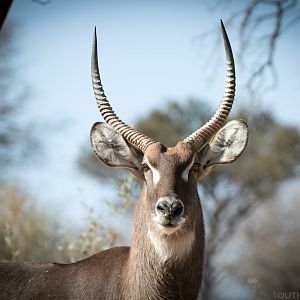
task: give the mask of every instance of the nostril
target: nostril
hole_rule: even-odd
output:
[[[183,214],[184,207],[181,201],[177,200],[176,202],[173,202],[172,207],[172,217],[173,217],[177,218],[182,216]]]
[[[156,208],[157,212],[161,214],[163,214],[167,213],[169,209],[169,205],[168,202],[164,201],[161,201],[157,203]]]
[[[178,217],[182,215],[183,211],[183,207],[182,206],[180,207],[175,208],[174,212],[173,210],[173,215],[174,217]]]
[[[157,205],[157,210],[163,212],[165,209],[165,207],[160,204]]]

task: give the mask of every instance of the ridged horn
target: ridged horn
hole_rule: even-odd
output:
[[[192,144],[193,148],[198,151],[201,149],[201,148],[211,137],[215,135],[218,130],[223,126],[231,110],[235,95],[235,71],[234,60],[230,43],[222,20],[221,21],[221,29],[225,48],[226,60],[226,77],[224,94],[220,103],[219,107],[216,112],[210,120],[200,128],[185,139],[184,138],[184,142]]]
[[[131,144],[136,148],[140,150],[144,153],[147,147],[152,144],[157,142],[152,139],[132,128],[119,119],[113,110],[110,104],[105,95],[103,87],[101,82],[98,64],[97,41],[96,28],[95,26],[93,44],[91,62],[91,72],[93,89],[97,104],[101,114],[106,122],[116,130]]]

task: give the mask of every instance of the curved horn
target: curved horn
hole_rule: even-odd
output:
[[[185,139],[184,138],[184,142],[192,144],[193,148],[198,151],[199,151],[204,144],[222,127],[226,120],[231,110],[234,99],[235,93],[235,73],[234,60],[230,43],[222,20],[221,21],[221,29],[224,42],[226,57],[226,77],[224,94],[220,103],[219,107],[216,112],[210,120],[200,128]]]
[[[122,121],[118,117],[113,110],[105,95],[101,81],[99,71],[98,63],[97,42],[96,29],[95,27],[94,36],[92,53],[91,62],[91,71],[93,88],[97,104],[101,114],[106,122],[116,130],[121,133],[124,138],[131,144],[144,153],[147,147],[151,144],[156,143],[156,141],[150,138],[127,125]]]

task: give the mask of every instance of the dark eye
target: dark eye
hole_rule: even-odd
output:
[[[191,171],[196,172],[198,172],[200,170],[201,164],[200,163],[196,163],[192,166]]]
[[[143,162],[142,164],[142,168],[144,172],[147,172],[149,169],[149,165],[148,167],[147,163]]]

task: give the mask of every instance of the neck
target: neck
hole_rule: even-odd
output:
[[[126,281],[124,292],[124,298],[137,299],[196,299],[199,290],[202,278],[204,238],[204,229],[201,206],[199,200],[195,210],[195,214],[198,218],[195,224],[193,232],[176,232],[169,236],[165,235],[158,235],[151,228],[151,224],[144,214],[148,212],[142,207],[145,201],[141,201],[146,195],[146,188],[144,187],[136,207],[133,229],[133,233],[131,247],[125,275]]]

